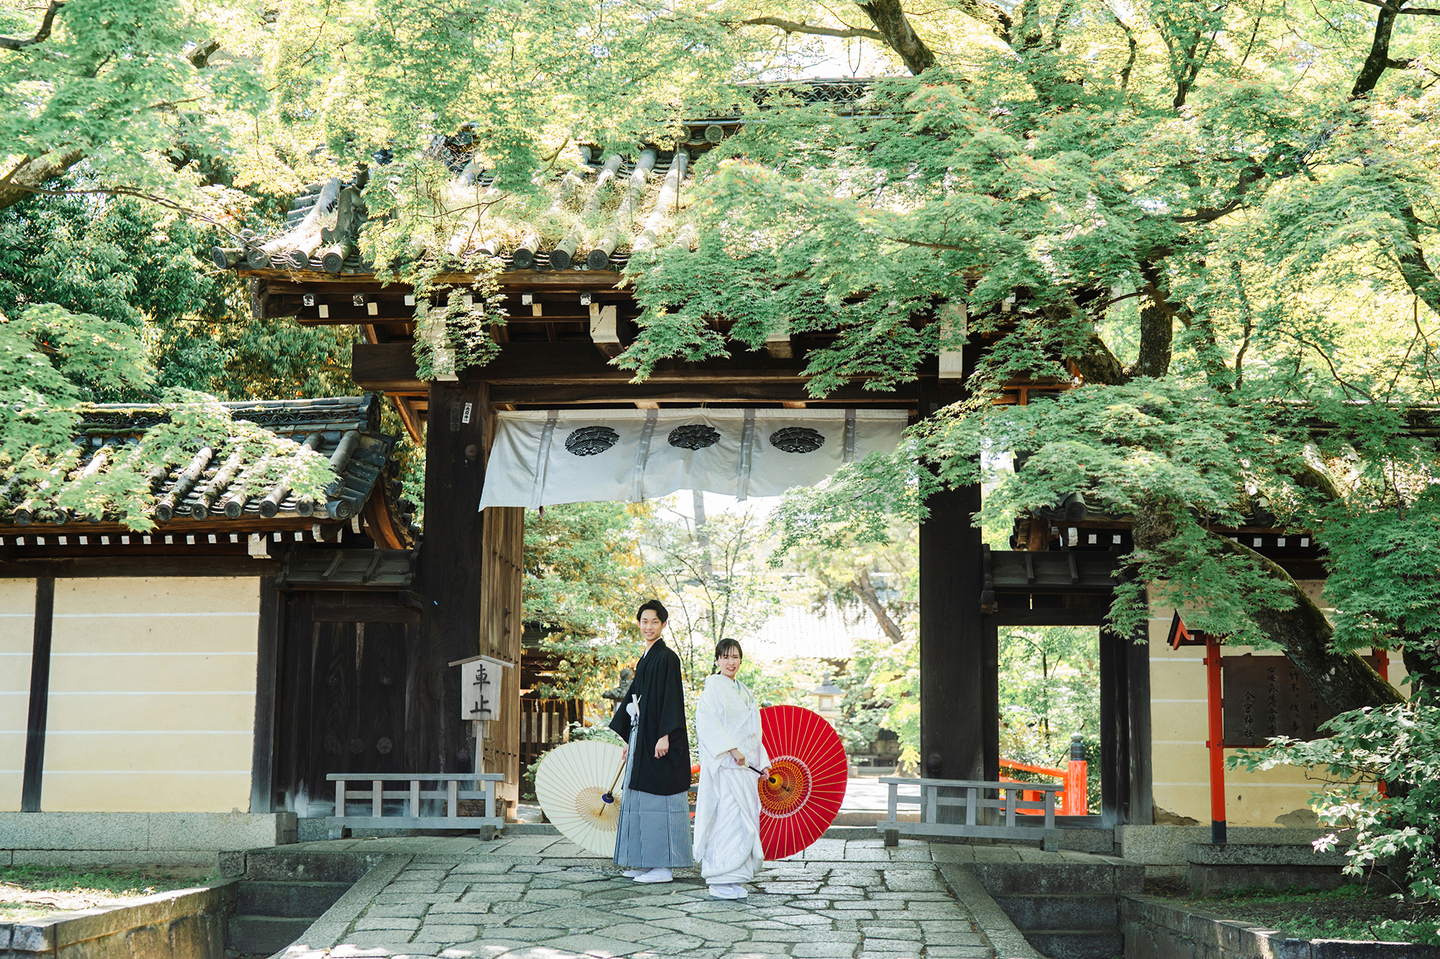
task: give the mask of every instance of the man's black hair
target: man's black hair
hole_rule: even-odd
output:
[[[645,611],[650,610],[654,612],[662,623],[668,623],[668,612],[663,604],[657,599],[653,599],[646,602],[639,607],[636,614],[637,623]]]

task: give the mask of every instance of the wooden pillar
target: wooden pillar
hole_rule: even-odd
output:
[[[1101,793],[1102,824],[1108,828],[1128,821],[1129,789],[1128,696],[1126,692],[1125,668],[1128,662],[1123,649],[1124,640],[1108,629],[1102,628],[1099,638]]]
[[[275,585],[275,576],[259,577],[259,617],[254,725],[252,752],[252,787],[249,808],[250,813],[268,813],[274,811],[275,720],[278,690],[278,668],[280,617],[280,597]]]
[[[921,525],[919,535],[921,775],[934,778],[995,780],[998,776],[998,628],[986,620],[980,610],[981,572],[980,531],[971,524],[971,515],[980,508],[980,492],[977,486],[941,492],[928,500],[929,516]]]
[[[982,504],[979,486],[937,492],[927,503],[929,515],[919,529],[919,634],[921,737],[921,776],[940,778],[997,780],[998,776],[998,628],[981,613],[980,602],[982,584],[981,533],[971,520]],[[920,398],[920,415],[928,416],[964,396],[958,378],[922,384]],[[968,376],[979,350],[967,345],[962,373]]]
[[[480,646],[482,653],[515,664],[514,668],[503,671],[499,708],[501,720],[489,723],[488,734],[483,743],[481,757],[484,772],[503,772],[507,778],[498,791],[512,811],[519,798],[521,705],[520,696],[523,619],[522,604],[524,544],[524,507],[491,507],[484,511]]]
[[[40,812],[48,709],[48,698],[52,640],[55,581],[54,576],[39,576],[36,581],[36,593],[31,662],[31,677],[28,706],[26,746],[23,769],[21,807],[21,812]]]
[[[1149,636],[1147,626],[1143,622],[1126,649],[1127,665],[1126,669],[1129,716],[1129,739],[1130,795],[1128,824],[1149,825],[1153,823],[1153,783]]]
[[[1153,820],[1149,655],[1148,634],[1143,624],[1137,637],[1124,637],[1102,626],[1099,637],[1100,693],[1100,759],[1102,824],[1107,827],[1122,824],[1151,824]]]
[[[474,762],[470,723],[461,720],[459,678],[448,662],[479,654],[482,551],[482,522],[478,507],[484,476],[484,424],[488,393],[485,385],[430,383],[426,438],[425,521],[417,574],[424,605],[417,640],[408,651],[405,701],[406,769],[413,772],[471,772]]]

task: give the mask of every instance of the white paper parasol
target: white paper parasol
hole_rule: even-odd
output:
[[[611,856],[614,852],[621,792],[617,780],[622,767],[622,748],[615,744],[586,740],[564,744],[544,753],[535,775],[537,797],[547,817],[566,838],[583,848],[598,855]]]

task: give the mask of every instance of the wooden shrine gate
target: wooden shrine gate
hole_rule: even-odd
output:
[[[407,768],[416,771],[467,771],[473,767],[468,725],[461,716],[459,679],[447,664],[480,654],[519,663],[524,511],[512,505],[479,510],[499,411],[556,413],[581,410],[743,410],[756,416],[777,410],[888,411],[914,423],[964,397],[964,385],[984,345],[977,329],[967,337],[963,305],[947,304],[942,322],[963,335],[946,337],[940,352],[916,364],[913,379],[877,390],[859,376],[816,398],[808,388],[811,356],[833,342],[833,333],[776,328],[760,349],[739,349],[698,362],[660,361],[641,383],[611,361],[642,336],[633,284],[622,273],[631,252],[690,236],[676,219],[690,164],[745,122],[739,115],[724,124],[707,117],[690,122],[680,142],[650,145],[633,158],[629,174],[617,178],[623,159],[586,146],[580,159],[590,210],[628,182],[607,244],[586,251],[576,246],[588,228],[582,223],[555,249],[540,250],[538,237],[515,246],[468,226],[438,246],[460,256],[481,255],[497,265],[495,296],[486,300],[488,330],[500,350],[482,366],[466,366],[441,336],[430,343],[432,379],[420,378],[416,361],[417,308],[431,315],[454,305],[474,318],[473,274],[448,274],[430,291],[380,281],[371,264],[352,254],[364,217],[361,183],[319,182],[297,199],[284,234],[213,252],[216,264],[248,276],[256,319],[293,317],[303,325],[355,325],[364,337],[352,349],[351,376],[360,388],[386,393],[426,457],[425,530],[413,588],[420,621],[407,636],[404,714]],[[980,533],[970,520],[980,505],[980,488],[972,486],[933,495],[919,537],[921,752],[924,774],[930,778],[993,780],[998,776],[994,619],[981,610],[983,570]],[[519,669],[504,670],[501,717],[481,751],[485,768],[504,772],[510,798],[519,782]],[[471,157],[466,189],[474,189],[484,149],[467,139],[462,151]],[[809,92],[825,98],[863,96],[863,88],[819,86]],[[333,244],[320,251],[311,240],[334,211]],[[1006,385],[1013,399],[1055,383]],[[665,184],[658,190],[643,189],[651,175]],[[774,444],[788,455],[806,451]]]

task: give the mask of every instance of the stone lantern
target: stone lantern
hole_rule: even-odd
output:
[[[815,711],[834,727],[841,714],[840,704],[844,696],[844,690],[833,684],[831,674],[827,672],[823,675],[822,683],[808,693],[817,699]]]

